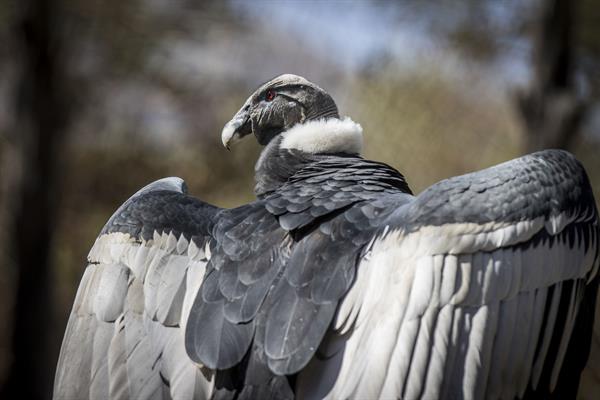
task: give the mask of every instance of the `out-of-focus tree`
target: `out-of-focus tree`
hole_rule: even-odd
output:
[[[500,2],[469,0],[461,1],[416,3],[410,7],[413,13],[420,14],[430,30],[462,57],[465,63],[477,63],[484,66],[504,65],[504,73],[509,75],[511,68],[518,74],[523,75],[522,64],[524,64],[527,83],[523,84],[522,77],[516,79],[518,87],[507,87],[505,92],[514,94],[512,100],[523,127],[523,153],[553,147],[573,149],[579,135],[592,121],[588,121],[589,111],[600,106],[600,81],[597,71],[600,64],[600,10],[594,0],[539,0],[531,2],[505,1]]]
[[[52,369],[50,337],[43,333],[51,331],[51,321],[54,315],[54,298],[52,294],[49,252],[60,190],[57,177],[61,165],[60,154],[68,119],[67,102],[69,86],[62,63],[62,45],[54,27],[61,25],[60,3],[50,0],[33,0],[17,2],[14,32],[14,54],[19,55],[15,65],[18,72],[14,108],[14,123],[9,131],[2,171],[2,179],[6,181],[7,192],[12,195],[7,214],[7,262],[13,267],[16,284],[15,297],[11,323],[7,322],[8,327],[12,327],[11,356],[8,379],[3,383],[1,398],[45,399],[50,397],[51,379],[47,371]]]
[[[522,120],[524,124],[525,150],[529,152],[545,148],[570,148],[580,131],[580,126],[589,105],[575,86],[575,74],[576,62],[574,54],[577,50],[575,44],[576,2],[569,0],[545,0],[540,5],[539,15],[536,19],[531,62],[532,76],[527,89],[520,91],[516,99]]]

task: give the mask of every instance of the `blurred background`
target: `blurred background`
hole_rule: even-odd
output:
[[[253,166],[260,149],[251,139],[227,152],[220,143],[220,129],[258,85],[281,73],[295,73],[312,80],[332,94],[341,112],[363,125],[367,157],[384,161],[401,170],[416,193],[440,179],[486,167],[541,148],[560,147],[572,151],[584,164],[600,200],[600,8],[595,0],[551,0],[519,1],[469,0],[380,2],[376,1],[327,1],[41,0],[9,0],[0,3],[0,322],[0,398],[49,398],[56,360],[68,314],[85,265],[86,254],[105,221],[124,200],[148,182],[166,176],[184,177],[192,194],[217,205],[229,207],[253,200]],[[597,326],[589,366],[582,379],[581,398],[597,398],[600,391],[600,331]]]

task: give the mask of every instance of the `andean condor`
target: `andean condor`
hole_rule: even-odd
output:
[[[181,178],[166,178],[150,184],[128,199],[110,218],[93,245],[66,330],[55,380],[55,399],[111,398],[150,399],[305,399],[453,399],[574,398],[589,351],[598,283],[599,249],[599,219],[589,181],[580,163],[568,152],[551,150],[531,154],[481,171],[441,181],[414,197],[403,176],[389,165],[361,158],[362,130],[359,124],[340,116],[332,96],[314,84],[296,75],[281,75],[258,88],[221,132],[225,147],[252,133],[264,148],[256,165],[256,201],[233,209],[218,208],[189,195]]]

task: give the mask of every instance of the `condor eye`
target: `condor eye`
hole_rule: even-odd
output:
[[[269,102],[273,100],[276,96],[276,95],[275,91],[271,90],[268,90],[265,94],[265,100]]]

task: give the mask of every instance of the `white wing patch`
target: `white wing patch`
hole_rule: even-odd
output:
[[[572,247],[565,236],[556,236],[551,246],[547,239],[528,247],[507,247],[530,239],[544,228],[551,234],[563,231],[567,217],[548,222],[542,219],[514,224],[454,224],[438,227],[425,227],[413,232],[402,230],[391,231],[373,242],[372,247],[358,267],[355,283],[339,307],[332,331],[306,369],[314,376],[327,376],[327,384],[307,390],[310,376],[301,374],[298,379],[299,392],[309,398],[401,398],[407,400],[421,398],[500,398],[511,399],[524,394],[529,384],[535,389],[545,366],[553,364],[550,383],[552,390],[556,384],[586,283],[598,269],[596,226],[588,225],[589,246],[586,250],[581,232],[574,238]],[[568,311],[565,327],[554,327],[561,295],[568,296]],[[546,360],[553,335],[559,334],[560,344],[555,360]],[[542,328],[548,296],[552,296],[543,332]],[[565,291],[565,282],[572,282],[571,290]]]
[[[455,223],[438,226],[421,226],[416,233],[410,226],[400,229],[394,230],[383,236],[392,243],[387,247],[399,250],[397,244],[402,241],[402,258],[415,254],[459,254],[472,253],[476,251],[491,251],[500,247],[504,247],[527,241],[544,227],[545,223],[544,217],[540,217],[533,220],[514,223],[489,222],[484,224],[466,223]]]
[[[90,263],[84,274],[68,324],[59,361],[59,373],[56,377],[55,388],[61,392],[55,393],[55,398],[117,398],[156,399],[165,398],[184,399],[209,397],[213,386],[212,378],[204,376],[186,355],[184,345],[184,327],[192,304],[203,278],[207,261],[205,247],[188,240],[182,235],[178,238],[171,233],[155,233],[153,239],[140,242],[126,234],[120,233],[104,234],[97,239],[88,256]],[[81,357],[81,349],[93,348],[87,357]],[[82,376],[81,371],[90,371],[90,376]]]

